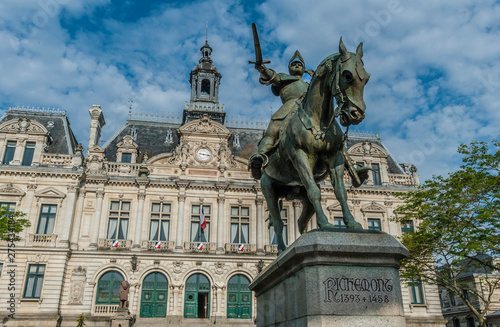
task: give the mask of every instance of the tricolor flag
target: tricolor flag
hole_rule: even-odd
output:
[[[238,249],[240,251],[244,251],[244,244],[239,244]]]
[[[119,242],[117,241],[119,240],[114,240],[112,244],[113,247],[118,247]]]
[[[201,228],[201,233],[204,234],[204,229],[205,229],[207,224],[206,223],[205,214],[204,216],[203,204],[201,207],[201,216],[200,220]]]
[[[159,241],[158,240],[155,244],[155,248],[159,249],[161,246],[161,242]]]
[[[203,248],[203,243],[198,243],[197,246],[198,250],[202,250]]]

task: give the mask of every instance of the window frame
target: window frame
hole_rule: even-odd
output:
[[[151,206],[149,224],[149,228],[148,239],[151,241],[169,241],[170,239],[171,220],[172,208],[172,203],[155,202],[151,202]],[[152,221],[158,221],[158,226],[156,234],[156,238],[152,237],[151,233],[152,233]],[[168,230],[166,234],[164,231],[164,226],[163,222],[168,222]],[[153,211],[155,205],[159,205],[160,211]],[[167,212],[162,209],[169,206],[169,210]],[[165,240],[162,240],[162,235],[165,235]],[[153,217],[153,215],[158,215],[158,217]]]
[[[250,206],[236,205],[238,206],[230,206],[230,244],[250,244],[250,216],[251,218],[250,210]],[[247,235],[246,240],[242,241],[242,238],[244,238],[243,227],[246,226],[247,230]],[[233,235],[233,225],[237,227],[237,235]],[[248,211],[248,215],[243,215],[243,209],[246,209]],[[237,209],[238,213],[233,215],[233,209]],[[237,239],[237,242],[233,242]]]
[[[9,165],[11,161],[15,160],[14,159],[17,145],[17,141],[7,140],[6,139],[5,145],[4,152],[2,160],[2,164],[7,165]],[[8,159],[7,157],[8,153],[11,156],[10,160],[6,160]],[[12,143],[14,144],[12,147]],[[8,144],[11,143],[10,145]]]
[[[119,285],[125,279],[122,273],[121,273],[117,270],[111,270],[104,272],[99,278],[97,284],[95,303],[97,305],[116,305],[120,303],[119,296],[117,301],[113,301],[113,287],[116,282],[114,276],[118,275],[121,277],[121,281],[119,281]],[[106,300],[100,300],[99,298],[101,282],[102,278],[108,274],[111,274],[109,288],[109,292],[108,299]],[[118,285],[118,289],[119,291],[119,287]]]
[[[382,185],[381,172],[381,165],[378,163],[372,163],[371,166],[372,170],[372,174],[373,184],[377,186],[378,186]],[[377,166],[377,168],[373,167],[376,166]]]
[[[190,225],[189,223],[190,229],[190,242],[210,242],[210,223],[212,212],[212,208],[211,204],[203,205],[205,204],[191,204]],[[203,212],[205,216],[206,223],[206,227],[203,233],[199,236],[201,216],[201,209],[203,206]],[[196,229],[196,233],[193,237],[194,225],[197,225]],[[198,207],[198,212],[194,212],[196,207]]]
[[[28,264],[25,283],[23,293],[23,299],[40,299],[42,292],[44,277],[46,270],[46,264],[40,264],[37,263],[33,264]],[[31,290],[31,294],[29,297],[27,294],[29,290],[28,287],[30,281],[30,277],[33,277],[34,279]],[[31,269],[32,267],[36,267],[36,272],[32,274]],[[43,272],[39,273],[40,267],[43,267]],[[41,283],[40,287],[38,288],[39,283]],[[37,294],[38,289],[39,291],[38,297]]]
[[[126,152],[122,152],[121,154],[121,158],[120,162],[125,163],[132,163],[132,153]],[[128,159],[125,159],[126,158]]]
[[[38,219],[37,229],[35,234],[38,235],[52,235],[54,232],[57,216],[58,209],[58,205],[57,204],[49,203],[43,203],[40,207],[40,211]],[[44,232],[40,234],[40,229],[42,221],[42,215],[43,215],[47,216],[45,222]],[[52,230],[48,233],[47,234],[47,229],[50,224],[48,224],[48,223],[51,218],[53,219],[52,228]],[[46,213],[43,212],[44,207],[49,207],[49,211]],[[56,209],[54,213],[51,212],[51,208],[52,208]]]
[[[131,219],[131,209],[132,205],[130,200],[118,200],[116,201],[114,200],[110,202],[108,214],[108,227],[106,231],[106,239],[119,240],[127,240],[128,235],[128,231]],[[110,224],[112,220],[116,220],[116,225],[114,233],[110,235],[110,230],[111,226]],[[122,230],[122,223],[125,219],[127,221],[125,230]],[[113,204],[118,202],[118,209],[113,209]],[[128,204],[128,210],[123,209],[123,204]],[[120,238],[120,234],[123,234],[123,238]],[[109,238],[110,236],[114,236],[114,237]],[[125,215],[126,212],[129,215]],[[115,214],[111,213],[117,213]]]
[[[403,224],[402,222],[401,226],[401,230],[402,234],[408,233],[409,232],[413,232],[415,231],[414,224],[413,220],[410,220]]]
[[[421,305],[425,304],[425,300],[423,287],[422,283],[420,279],[416,280],[413,280],[408,283],[410,290],[410,301],[412,305]]]
[[[382,220],[379,218],[367,218],[368,228],[368,230],[377,231],[382,231]],[[377,221],[378,221],[378,228],[372,224],[369,223],[373,222]]]
[[[36,147],[36,142],[31,141],[27,141],[24,148],[23,157],[21,163],[22,166],[31,166],[33,162],[34,155]]]
[[[347,225],[346,227],[343,217],[334,217],[334,228],[339,229],[347,229]],[[338,221],[342,222],[339,224],[337,224]]]

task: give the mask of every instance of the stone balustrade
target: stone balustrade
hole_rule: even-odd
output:
[[[72,161],[73,157],[72,155],[54,154],[48,153],[44,153],[41,157],[40,166],[50,167],[69,168],[73,167]]]
[[[215,253],[216,249],[216,243],[206,242],[185,242],[184,245],[184,250],[193,252],[198,253]],[[200,250],[200,246],[201,244],[201,248]]]
[[[138,176],[139,169],[142,164],[120,163],[114,163],[112,162],[107,164],[107,174],[110,176],[130,176],[134,177]]]
[[[175,243],[172,241],[153,241],[149,240],[147,241],[143,241],[142,248],[148,249],[149,250],[168,251],[172,251],[175,247]],[[159,249],[156,245],[157,242],[160,242],[160,246]]]
[[[116,313],[119,306],[120,305],[102,305],[96,304],[94,309],[94,313],[95,315],[108,316],[114,315]]]
[[[57,236],[57,234],[29,234],[28,237],[28,242],[27,246],[37,246],[54,247],[56,246]]]
[[[121,240],[107,239],[99,239],[98,243],[98,247],[101,248],[118,248],[129,249],[132,245],[132,240],[126,239]],[[118,241],[117,242],[116,246],[114,245],[114,241]]]
[[[256,245],[254,244],[246,244],[230,243],[226,243],[225,245],[225,249],[226,253],[256,253]],[[240,245],[242,246],[240,249]]]
[[[393,174],[389,174],[388,177],[389,181],[389,185],[402,186],[413,186],[413,182],[412,177],[411,175]]]
[[[264,250],[266,254],[277,254],[278,252],[278,248],[276,244],[271,244],[273,245],[266,245],[264,246]]]

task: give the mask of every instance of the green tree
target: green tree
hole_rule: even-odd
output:
[[[22,231],[26,227],[31,226],[29,220],[24,218],[26,214],[22,212],[16,211],[11,212],[7,207],[3,206],[4,207],[0,207],[0,239],[3,240],[9,241],[11,237],[11,233],[14,232],[16,236],[15,236],[14,240],[20,240],[18,233]]]
[[[84,314],[83,313],[79,315],[76,322],[77,322],[77,326],[75,327],[82,327],[86,326]]]
[[[406,202],[396,210],[397,214],[396,220],[402,223],[410,221],[417,223],[418,227],[414,232],[404,233],[400,241],[409,249],[409,255],[402,263],[401,277],[408,281],[420,279],[429,284],[433,284],[446,288],[451,295],[460,297],[477,318],[481,326],[486,326],[485,317],[488,313],[493,293],[499,291],[500,223],[499,215],[500,205],[500,142],[494,139],[491,143],[474,141],[467,145],[462,144],[457,151],[463,155],[463,165],[457,170],[446,177],[434,176],[414,191],[396,195]],[[475,305],[479,301],[482,305]],[[471,281],[475,284],[472,288]]]

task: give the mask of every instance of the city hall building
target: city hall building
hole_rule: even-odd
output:
[[[19,234],[22,240],[15,242],[15,258],[8,254],[9,242],[0,241],[0,319],[5,326],[75,326],[77,317],[84,314],[86,326],[110,326],[120,302],[120,283],[125,280],[130,284],[129,309],[134,326],[255,326],[256,300],[248,286],[262,270],[276,258],[277,250],[274,232],[268,225],[266,203],[258,181],[254,180],[247,169],[248,159],[256,150],[266,124],[261,122],[226,119],[226,110],[218,97],[221,75],[212,62],[210,45],[201,47],[202,57],[190,74],[191,96],[180,117],[130,113],[127,122],[105,143],[99,143],[101,131],[105,126],[106,108],[90,104],[91,123],[86,155],[73,134],[69,119],[63,111],[10,107],[0,121],[0,204],[12,211],[24,212],[32,225]],[[373,172],[365,184],[355,190],[345,174],[349,205],[354,216],[366,229],[379,230],[396,236],[415,227],[416,221],[403,226],[390,220],[400,202],[393,193],[413,190],[419,183],[416,167],[396,162],[376,134],[350,134],[346,146],[356,164],[372,167]],[[437,287],[415,283],[402,285],[407,326],[444,326]],[[300,236],[296,223],[302,209],[299,201],[284,201],[281,212],[284,223],[285,243],[290,244]],[[340,229],[345,228],[340,207],[335,198],[331,184],[325,182],[320,185],[322,192],[322,202],[331,222]],[[13,279],[16,290],[7,291]],[[14,306],[15,319],[8,318]],[[309,230],[316,225],[313,217]]]

